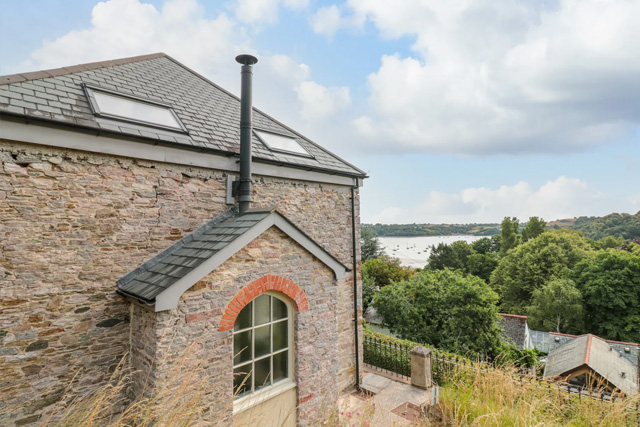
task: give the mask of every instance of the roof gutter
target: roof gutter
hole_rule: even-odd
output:
[[[48,127],[64,130],[74,129],[91,135],[117,138],[123,140],[137,141],[157,146],[161,146],[179,149],[187,151],[210,154],[225,157],[238,157],[240,153],[199,146],[188,146],[184,144],[156,139],[143,136],[117,132],[100,128],[98,124],[95,126],[89,126],[72,123],[62,123],[51,119],[41,118],[12,113],[4,111],[0,111],[0,120],[5,120],[30,124],[44,125]],[[300,170],[311,171],[322,173],[329,175],[342,176],[361,180],[369,177],[365,174],[349,173],[316,166],[282,162],[282,161],[268,159],[252,156],[252,161],[277,166]],[[166,163],[172,163],[170,160]]]

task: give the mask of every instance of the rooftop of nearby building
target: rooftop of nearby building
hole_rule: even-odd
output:
[[[32,122],[44,122],[108,134],[140,139],[156,144],[177,146],[193,150],[219,153],[227,156],[239,153],[239,139],[240,102],[238,98],[164,53],[154,54],[5,76],[0,76],[0,115],[26,119]],[[262,133],[253,135],[253,156],[256,161],[361,178],[366,177],[366,173],[254,107],[253,114],[254,130]],[[118,112],[130,108],[133,114],[130,118],[123,114],[109,114],[109,108],[114,106]]]
[[[582,368],[587,367],[593,371],[626,394],[633,394],[638,392],[637,375],[637,369],[605,340],[591,334],[587,334],[578,337],[554,349],[549,353],[545,367],[544,377],[552,377],[563,376]]]

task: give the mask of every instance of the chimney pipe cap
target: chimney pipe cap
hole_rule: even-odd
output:
[[[246,54],[242,54],[240,55],[239,55],[235,58],[236,62],[237,62],[243,65],[253,65],[258,62],[258,59],[254,56]]]

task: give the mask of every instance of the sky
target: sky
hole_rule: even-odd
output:
[[[254,69],[254,105],[369,173],[362,189],[361,221],[367,223],[468,223],[499,222],[507,215],[525,220],[532,215],[548,220],[640,210],[640,0],[348,0],[343,2],[306,0],[104,0],[0,0],[0,73],[4,75],[163,51],[237,95],[240,87],[239,65],[233,60],[238,53],[251,53],[260,58]]]

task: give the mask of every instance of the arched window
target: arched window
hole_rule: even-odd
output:
[[[239,398],[276,384],[291,377],[291,350],[292,346],[291,327],[291,307],[284,301],[270,292],[260,295],[244,307],[238,315],[235,322],[233,335],[234,355],[233,365],[234,377],[234,396]]]

